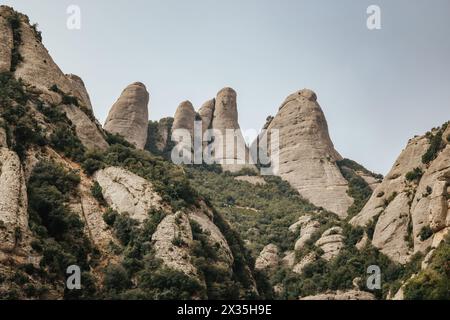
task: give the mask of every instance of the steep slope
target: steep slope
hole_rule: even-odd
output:
[[[125,88],[118,99],[112,107],[105,122],[104,128],[108,132],[121,135],[130,143],[139,149],[144,149],[147,139],[148,115],[148,109],[149,95],[144,84],[137,82],[132,84],[131,84]]]
[[[353,203],[354,199],[348,194],[349,186],[349,181],[345,178],[340,169],[339,162],[343,160],[340,154],[335,150],[329,135],[326,119],[318,103],[316,94],[310,90],[304,89],[288,96],[281,106],[276,116],[268,119],[268,123],[264,126],[268,131],[259,138],[263,141],[267,138],[270,143],[272,130],[279,130],[279,150],[271,155],[272,159],[279,158],[279,170],[277,174],[287,181],[304,197],[317,206],[322,207],[337,214],[342,218],[347,217],[349,208]],[[353,172],[358,176],[359,172]],[[353,171],[352,167],[347,169]]]
[[[361,212],[350,221],[354,225],[364,226],[370,223],[374,225],[372,244],[397,262],[404,263],[410,260],[413,254],[420,252],[426,253],[429,248],[437,246],[449,229],[450,218],[449,209],[450,161],[450,146],[449,141],[450,129],[447,123],[440,128],[436,128],[424,135],[411,139],[383,181],[375,190],[372,196]]]

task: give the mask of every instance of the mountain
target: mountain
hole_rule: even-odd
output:
[[[450,134],[448,123],[410,140],[386,178],[376,175],[354,161],[344,158],[335,150],[329,135],[327,123],[314,92],[305,89],[288,96],[275,117],[269,117],[263,128],[279,130],[279,151],[280,165],[279,176],[263,176],[256,169],[262,165],[175,165],[169,160],[174,144],[170,136],[177,129],[193,130],[193,120],[202,121],[203,129],[234,130],[238,143],[248,152],[239,127],[236,91],[226,87],[197,111],[189,101],[181,103],[174,117],[148,122],[148,92],[144,84],[136,82],[126,88],[112,108],[104,129],[96,120],[87,89],[80,77],[62,72],[43,45],[41,34],[27,17],[6,6],[0,6],[0,172],[0,298],[5,299],[402,299],[449,299],[450,238],[449,234]],[[69,290],[66,285],[68,266],[80,267],[82,290]],[[381,288],[371,290],[366,284],[369,266],[379,266],[382,276]],[[241,155],[231,150],[230,160],[240,159]]]
[[[157,299],[194,298],[237,299],[263,297],[265,292],[260,290],[252,260],[239,237],[215,209],[191,187],[183,169],[143,149],[147,134],[148,94],[143,84],[135,83],[126,88],[111,110],[104,131],[95,118],[87,90],[79,77],[64,74],[52,59],[42,43],[41,34],[29,21],[27,17],[6,6],[0,6],[1,45],[0,102],[0,188],[2,192],[0,199],[0,297],[7,299],[58,299],[62,298],[131,299]],[[67,268],[73,264],[81,268],[82,290],[69,290],[65,286]]]

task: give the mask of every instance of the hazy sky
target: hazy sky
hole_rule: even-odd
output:
[[[103,122],[110,107],[128,84],[137,81],[145,83],[150,93],[150,120],[173,115],[179,103],[188,98],[197,108],[223,87],[230,86],[237,90],[240,126],[244,129],[260,129],[268,115],[275,115],[285,96],[304,87],[314,89],[327,118],[331,136],[336,148],[343,156],[356,160],[372,170],[385,174],[410,138],[450,119],[450,0],[421,1],[415,0],[342,0],[278,1],[244,0],[235,1],[193,0],[186,1],[94,0],[0,0],[27,14],[43,33],[44,43],[57,63],[65,73],[75,73],[83,78],[90,93],[96,115]],[[382,30],[369,31],[366,26],[366,8],[372,4],[380,5]],[[70,30],[66,27],[67,7],[73,3],[81,8],[81,30]]]

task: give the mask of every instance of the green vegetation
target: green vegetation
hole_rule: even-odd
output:
[[[78,175],[73,172],[67,172],[63,167],[52,162],[41,162],[34,168],[28,184],[29,214],[29,222],[30,228],[35,235],[36,239],[32,245],[34,249],[43,256],[40,265],[46,276],[44,282],[64,281],[66,274],[66,268],[71,265],[78,265],[83,270],[87,270],[95,264],[96,249],[92,247],[91,243],[84,233],[84,225],[77,214],[73,213],[66,204],[70,197],[76,196],[78,186],[80,179]],[[87,290],[65,291],[65,298],[87,298],[96,291],[91,287]],[[89,280],[90,274],[85,274],[81,277],[86,280],[82,285],[92,286],[93,282]]]
[[[428,137],[430,143],[429,147],[426,152],[422,157],[422,163],[427,164],[437,158],[437,157],[439,153],[445,146],[445,144],[443,140],[443,134],[446,129],[449,123],[445,123],[435,134],[431,133],[432,132],[427,133],[427,139]]]
[[[106,206],[107,204],[103,196],[102,192],[102,188],[98,182],[96,181],[95,181],[91,188],[91,191],[92,195],[101,205]]]
[[[58,87],[55,83],[54,85],[49,88],[52,91],[59,94],[62,98],[62,102],[60,102],[64,105],[73,105],[79,107],[80,107],[80,105],[78,99],[75,97],[67,94],[60,89]]]
[[[16,81],[11,73],[7,72],[0,74],[0,116],[4,121],[2,125],[7,133],[8,143],[14,151],[16,151],[21,159],[25,158],[26,151],[30,146],[35,145],[43,146],[48,142],[44,136],[43,129],[38,123],[31,109],[27,104],[31,97],[25,92],[22,81]]]
[[[423,175],[423,171],[421,168],[417,167],[411,171],[407,173],[406,172],[405,178],[409,181],[414,181],[419,182]]]
[[[19,13],[15,12],[9,17],[8,18],[8,22],[12,30],[13,36],[13,47],[11,53],[11,66],[10,70],[11,72],[15,72],[18,65],[20,63],[23,61],[23,57],[21,55],[19,51],[19,48],[22,43],[21,21],[20,20]]]
[[[404,289],[405,299],[412,300],[449,300],[450,298],[450,236],[447,236],[433,254],[430,264],[428,268],[419,272],[412,280],[408,281]]]
[[[163,200],[170,204],[176,211],[182,208],[194,205],[198,197],[195,191],[191,188],[182,168],[174,165],[160,157],[154,156],[147,152],[134,149],[126,146],[118,142],[111,146],[108,150],[102,153],[98,152],[90,152],[85,154],[84,160],[82,166],[87,174],[92,174],[96,170],[106,166],[117,166],[122,167],[152,182],[157,192],[162,196]],[[116,135],[113,139],[117,139]]]
[[[430,226],[424,226],[421,230],[419,234],[421,241],[424,241],[430,238],[433,234],[433,232]]]
[[[113,228],[114,232],[124,247],[123,252],[124,258],[120,264],[113,264],[108,266],[105,271],[103,297],[109,299],[189,299],[195,296],[202,297],[204,289],[197,280],[190,277],[178,271],[172,270],[163,266],[161,262],[156,258],[152,244],[149,240],[160,222],[165,217],[165,213],[161,211],[151,211],[141,227],[138,227],[138,222],[132,219],[127,215],[120,214],[109,209],[104,215],[105,222]]]
[[[228,172],[222,173],[214,167],[202,166],[186,167],[187,174],[193,187],[201,194],[207,198],[218,212],[226,218],[242,238],[251,242],[248,246],[254,258],[261,251],[264,246],[270,243],[276,244],[282,251],[291,249],[297,235],[289,231],[289,226],[296,222],[301,215],[309,212],[313,213],[316,208],[304,199],[286,182],[277,177],[267,176],[263,178],[266,184],[252,185],[250,183],[236,180],[234,176]]]
[[[175,145],[170,136],[174,119],[169,117],[170,118],[165,118],[158,121],[149,121],[148,126],[148,138],[146,143],[145,150],[147,150],[153,154],[162,156],[168,159],[172,150]],[[159,150],[157,146],[159,139],[163,139],[165,132],[161,132],[159,131],[166,127],[168,136],[166,145],[163,150]]]
[[[372,172],[367,169],[363,166],[352,160],[345,158],[337,162],[338,166],[341,167],[346,167],[356,172],[361,172],[365,174],[373,177],[378,180],[382,180],[383,179],[383,175]]]
[[[366,181],[355,172],[356,170],[367,173],[368,171],[363,167],[352,160],[344,159],[344,160],[336,162],[344,178],[348,181],[349,187],[347,192],[349,196],[353,198],[353,203],[348,209],[348,221],[353,217],[360,212],[369,199],[373,192],[371,188]],[[374,175],[369,172],[368,174]]]

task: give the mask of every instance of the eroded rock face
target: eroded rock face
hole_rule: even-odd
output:
[[[260,270],[268,269],[272,269],[278,266],[279,262],[279,251],[277,246],[273,244],[269,244],[263,248],[255,262],[255,269]]]
[[[64,111],[69,120],[75,125],[75,130],[78,137],[84,146],[89,150],[106,150],[109,146],[106,141],[104,136],[97,126],[87,115],[87,114],[77,107],[72,105],[66,105],[62,107]]]
[[[415,252],[425,252],[428,248],[437,246],[443,238],[444,234],[449,231],[449,210],[448,187],[450,183],[450,146],[445,139],[450,132],[450,128],[444,124],[442,138],[443,149],[437,154],[435,159],[426,164],[422,163],[422,157],[427,151],[430,145],[430,141],[427,135],[416,137],[410,140],[389,173],[375,191],[361,212],[350,221],[353,225],[365,226],[373,219],[377,220],[372,243],[392,259],[401,263],[406,263]],[[406,176],[415,170],[421,172],[416,178],[408,180]],[[438,130],[432,130],[431,135],[437,134]]]
[[[373,294],[367,292],[355,290],[343,291],[341,291],[337,290],[339,291],[325,293],[312,296],[309,296],[300,298],[300,300],[375,300],[375,298]]]
[[[76,92],[76,96],[80,97],[81,101],[84,106],[90,110],[92,110],[92,106],[89,94],[88,94],[87,90],[83,81],[79,76],[72,74],[70,74],[66,75],[71,85],[71,87],[73,92]]]
[[[134,145],[139,149],[143,149],[147,140],[148,118],[148,111],[149,95],[144,84],[136,82],[124,89],[121,95],[112,107],[105,122],[104,128],[109,132],[123,136],[127,141]]]
[[[29,236],[27,207],[28,207],[27,193],[24,175],[19,158],[16,153],[5,148],[0,148],[0,239],[0,250],[6,252],[20,251],[24,248],[24,244],[27,240]]]
[[[149,181],[138,176],[124,169],[117,167],[108,167],[95,173],[94,178],[102,188],[102,192],[105,200],[111,208],[121,213],[128,213],[130,217],[141,222],[147,218],[150,209],[161,209],[162,198],[154,191],[153,185]]]
[[[11,51],[13,47],[13,36],[12,31],[6,18],[0,15],[0,72],[9,72],[11,67]]]
[[[271,141],[270,130],[279,129],[279,151],[271,155],[272,159],[279,157],[279,175],[297,189],[301,195],[317,206],[322,207],[343,217],[347,216],[347,210],[353,201],[347,194],[348,184],[335,162],[343,159],[335,149],[329,135],[326,119],[317,101],[316,94],[310,90],[304,89],[290,95],[281,106],[277,115],[270,122],[267,127],[269,131],[268,141]]]
[[[313,218],[309,215],[305,215],[300,217],[298,221],[289,227],[289,231],[296,233],[300,229],[300,236],[296,242],[294,246],[295,250],[300,250],[306,243],[316,231],[318,231],[320,227],[320,222],[311,219]]]
[[[237,101],[237,96],[235,91],[231,88],[224,88],[218,92],[215,101],[214,115],[212,121],[211,128],[221,132],[222,136],[222,142],[223,148],[218,148],[215,153],[215,157],[223,162],[223,168],[228,171],[234,172],[239,170],[249,163],[249,152],[247,147],[238,122]],[[230,144],[226,143],[226,136],[227,130],[235,130],[235,144]]]
[[[156,231],[152,237],[152,241],[154,241],[155,254],[157,258],[161,259],[165,265],[171,268],[182,272],[189,276],[198,277],[198,271],[192,264],[190,260],[190,248],[193,239],[189,221],[186,215],[180,212],[179,213],[166,216],[158,226]]]
[[[344,241],[343,243],[344,238],[342,234],[343,231],[341,227],[332,227],[324,232],[319,240],[315,244],[316,246],[321,248],[324,252],[322,255],[322,258],[328,261],[336,257],[344,246]]]

